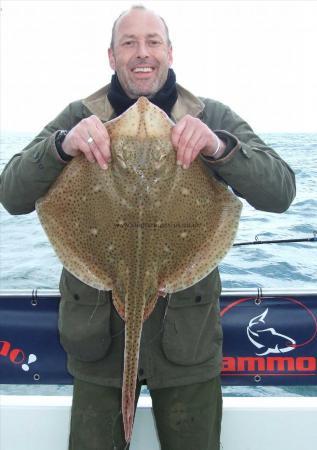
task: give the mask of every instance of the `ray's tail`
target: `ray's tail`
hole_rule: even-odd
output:
[[[144,305],[137,303],[140,302],[140,296],[137,302],[131,302],[130,305],[126,309],[125,340],[124,367],[122,393],[122,410],[125,439],[128,444],[131,439],[133,427],[135,407],[135,395],[137,378],[140,344],[142,330]]]

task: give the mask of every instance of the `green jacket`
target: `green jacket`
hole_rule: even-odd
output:
[[[217,268],[207,277],[188,289],[171,295],[167,306],[167,299],[160,298],[152,314],[144,324],[141,345],[139,367],[139,379],[146,379],[149,388],[159,388],[205,381],[220,373],[222,356],[222,331],[219,312],[219,299],[221,284]],[[202,157],[211,174],[221,178],[239,195],[244,198],[256,209],[281,213],[289,207],[295,195],[295,181],[294,174],[287,164],[253,132],[249,125],[222,103],[209,99],[196,98],[178,84],[178,99],[172,110],[172,118],[176,123],[186,114],[198,117],[228,143],[224,157],[216,161]],[[61,298],[59,320],[60,340],[68,355],[68,368],[73,375],[83,380],[120,388],[123,370],[124,324],[112,305],[111,292],[99,291],[84,284],[63,268],[60,284]],[[55,146],[56,130],[72,128],[82,119],[95,113],[104,122],[114,117],[114,112],[106,96],[108,85],[84,100],[71,103],[21,152],[11,159],[1,175],[0,199],[5,208],[12,214],[25,214],[34,210],[36,200],[42,197],[67,164],[59,158]]]

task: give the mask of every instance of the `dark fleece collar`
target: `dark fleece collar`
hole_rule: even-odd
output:
[[[154,96],[149,98],[150,101],[159,107],[163,110],[171,117],[171,111],[177,99],[176,78],[174,71],[171,69],[169,69],[167,79],[163,86]],[[137,99],[133,99],[127,96],[120,83],[116,73],[112,77],[111,81],[110,88],[107,95],[110,103],[115,111],[116,115],[120,115],[137,101]]]

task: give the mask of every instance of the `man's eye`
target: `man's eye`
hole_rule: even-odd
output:
[[[123,45],[129,47],[127,46],[132,46],[134,43],[134,41],[127,41],[123,42]]]
[[[160,45],[161,42],[158,40],[150,40],[149,42],[150,46],[156,46]]]

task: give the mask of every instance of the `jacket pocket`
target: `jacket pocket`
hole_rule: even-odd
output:
[[[216,271],[195,285],[185,290],[171,295],[164,323],[162,342],[163,351],[169,361],[177,364],[186,366],[200,364],[213,357],[221,345],[222,341],[222,331],[219,313],[219,297],[221,290],[221,286],[218,272]]]
[[[60,334],[60,340],[63,347],[70,356],[82,361],[95,361],[101,359],[106,355],[111,343],[110,324],[110,316],[111,308],[110,293],[106,291],[99,291],[83,283],[64,269],[63,270],[60,283],[61,301],[60,301],[58,325]]]

